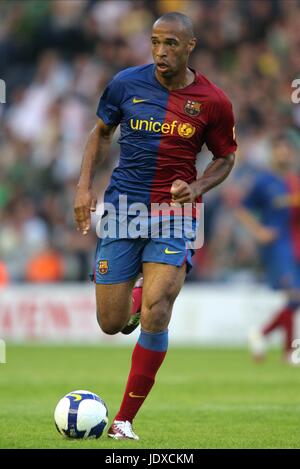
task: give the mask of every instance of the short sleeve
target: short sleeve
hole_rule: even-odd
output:
[[[97,110],[97,116],[103,120],[106,125],[117,125],[120,123],[122,116],[121,108],[122,96],[122,86],[119,79],[118,81],[115,77],[107,86],[104,91],[102,96],[101,96]]]
[[[235,152],[237,148],[237,144],[235,138],[234,117],[231,103],[224,93],[222,93],[214,105],[212,105],[210,116],[210,120],[207,131],[206,130],[205,142],[208,148],[216,158],[221,157],[225,157],[229,154]]]

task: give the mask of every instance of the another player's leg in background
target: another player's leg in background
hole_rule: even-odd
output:
[[[178,267],[164,264],[144,263],[143,268],[144,281],[142,302],[141,325],[141,333],[132,355],[131,367],[122,403],[113,423],[108,432],[109,436],[117,439],[126,438],[139,439],[132,431],[131,424],[154,384],[156,374],[164,359],[168,348],[168,326],[171,316],[174,302],[183,284],[185,277],[186,266]]]
[[[283,345],[284,351],[284,358],[289,362],[292,349],[292,344],[294,337],[294,333],[295,315],[296,311],[300,305],[300,302],[290,301],[271,319],[269,323],[264,326],[262,332],[265,337],[278,328],[281,328],[284,334],[284,341]]]
[[[295,314],[300,305],[300,301],[296,300],[294,293],[293,298],[289,300],[271,319],[261,330],[253,330],[250,335],[250,346],[255,359],[260,360],[264,358],[266,350],[266,346],[265,339],[269,334],[278,329],[282,330],[284,334],[284,341],[283,345],[284,353],[284,358],[286,361],[290,361],[294,336]]]

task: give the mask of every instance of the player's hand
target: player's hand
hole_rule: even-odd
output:
[[[196,195],[194,189],[189,184],[184,181],[178,179],[173,182],[170,192],[172,197],[171,205],[176,205],[178,204],[182,205],[185,203],[191,203],[195,201],[196,197]]]
[[[278,236],[278,234],[276,230],[268,228],[262,226],[256,233],[256,238],[259,243],[264,245],[269,244],[275,240]]]
[[[95,212],[96,208],[97,200],[91,190],[87,189],[77,188],[74,204],[74,214],[76,226],[78,231],[81,231],[83,235],[86,235],[90,229],[91,225],[91,212]]]

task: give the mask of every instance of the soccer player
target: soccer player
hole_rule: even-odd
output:
[[[86,146],[74,206],[77,227],[85,234],[90,228],[90,212],[96,209],[96,200],[91,189],[96,164],[102,161],[117,126],[121,127],[120,145],[121,149],[119,166],[112,173],[111,180],[105,194],[105,201],[117,207],[120,194],[127,195],[128,204],[143,202],[150,210],[153,203],[181,204],[198,202],[204,193],[221,183],[229,174],[233,166],[236,147],[232,106],[225,94],[201,74],[188,67],[188,59],[196,44],[191,20],[184,14],[175,12],[163,15],[154,24],[151,38],[154,63],[127,69],[118,73],[108,85],[100,100],[97,113],[99,119],[89,137]],[[141,333],[132,355],[131,367],[122,403],[107,435],[116,439],[138,439],[132,428],[132,421],[152,388],[157,373],[165,357],[168,346],[168,327],[174,302],[183,284],[187,270],[191,267],[192,250],[186,248],[185,237],[123,239],[117,237],[99,239],[95,259],[95,272],[97,316],[100,327],[108,334],[115,334],[126,329],[130,320],[131,294],[135,280],[142,270],[143,284],[141,315]],[[197,178],[195,163],[196,156],[205,142],[213,154],[213,159],[201,177]]]
[[[284,359],[289,362],[291,358],[295,312],[300,305],[300,180],[293,170],[295,153],[294,149],[284,136],[280,135],[273,140],[272,144],[271,169],[259,172],[243,202],[243,206],[237,210],[237,216],[253,235],[260,245],[261,260],[265,269],[267,281],[272,288],[285,291],[287,302],[261,330],[252,330],[249,337],[249,344],[255,360],[260,360],[265,357],[266,347],[266,336],[278,328],[284,331]]]

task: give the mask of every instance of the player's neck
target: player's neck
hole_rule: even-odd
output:
[[[165,87],[169,90],[172,91],[172,90],[181,89],[186,87],[193,83],[195,79],[195,73],[187,67],[186,69],[179,73],[175,76],[169,78],[161,76],[155,69],[155,74],[158,81]]]

